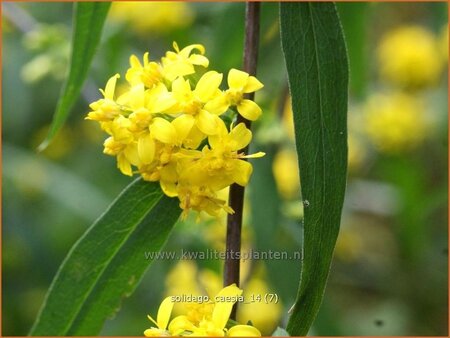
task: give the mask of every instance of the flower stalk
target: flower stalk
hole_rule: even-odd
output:
[[[236,184],[231,184],[229,194],[229,205],[234,210],[234,214],[229,214],[227,220],[226,247],[226,257],[224,269],[224,287],[234,283],[239,286],[240,276],[240,259],[239,259],[241,247],[241,233],[243,214],[244,196],[245,188]],[[255,76],[258,56],[260,4],[259,2],[246,2],[244,51],[243,56],[243,70],[251,75]],[[247,128],[251,129],[251,122],[240,115],[238,115],[236,124],[243,122]],[[237,302],[233,308],[230,318],[236,319]],[[254,93],[249,93],[244,96],[245,99],[254,100]],[[248,153],[248,145],[242,152]]]

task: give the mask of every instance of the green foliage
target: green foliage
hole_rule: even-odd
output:
[[[134,289],[151,261],[145,259],[144,250],[159,251],[164,243],[180,212],[176,202],[163,195],[158,184],[146,182],[138,178],[124,190],[101,217],[93,224],[71,249],[53,281],[39,315],[31,331],[30,335],[57,335],[78,334],[93,335],[98,333],[104,320],[116,311],[122,298],[130,294]]]
[[[74,4],[75,13],[72,44],[72,49],[70,69],[68,77],[64,85],[60,96],[49,132],[45,140],[39,147],[40,150],[45,149],[68,118],[71,109],[78,98],[99,43],[104,22],[111,4],[110,2],[78,2]]]
[[[282,3],[280,7],[281,37],[286,63],[293,107],[297,149],[299,160],[302,196],[304,203],[304,235],[303,258],[298,296],[286,330],[292,335],[306,335],[320,307],[329,271],[340,222],[345,190],[347,166],[347,104],[348,72],[347,57],[344,39],[334,3]]]

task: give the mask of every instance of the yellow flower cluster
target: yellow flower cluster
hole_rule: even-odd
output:
[[[189,310],[185,315],[180,315],[170,320],[171,315],[174,304],[174,297],[168,297],[164,299],[159,308],[156,320],[149,316],[147,317],[157,326],[146,329],[144,333],[146,337],[162,336],[212,336],[216,337],[227,336],[248,337],[257,336],[261,336],[259,330],[252,326],[239,324],[226,328],[234,303],[241,297],[243,291],[233,284],[222,289],[214,298],[214,302],[210,301],[203,303],[190,303]]]
[[[109,15],[113,21],[126,23],[129,28],[139,34],[143,35],[150,32],[154,33],[165,33],[175,29],[186,27],[190,25],[194,18],[194,13],[188,3],[175,1],[173,2],[168,1],[164,2],[150,1],[125,1],[113,1]]]
[[[426,118],[425,112],[422,106],[422,102],[414,96],[402,93],[395,92],[387,94],[374,94],[369,98],[365,108],[365,130],[369,138],[378,150],[383,152],[392,154],[411,149],[420,144],[426,136],[429,123]]]
[[[261,114],[261,108],[253,101],[245,98],[244,94],[254,92],[262,88],[263,84],[253,76],[236,69],[231,69],[227,75],[228,89],[220,90],[223,75],[213,70],[207,71],[209,60],[204,56],[205,48],[199,44],[190,45],[182,49],[174,42],[174,51],[168,51],[159,62],[149,60],[149,53],[144,53],[143,64],[133,54],[130,59],[130,66],[125,75],[130,89],[116,98],[115,89],[119,73],[108,79],[105,90],[101,90],[104,98],[92,103],[86,119],[99,122],[102,129],[111,136],[104,141],[104,153],[117,158],[118,167],[123,174],[131,176],[135,172],[140,174],[146,181],[159,181],[162,189],[166,195],[179,198],[184,217],[189,210],[204,211],[213,216],[217,216],[222,209],[229,213],[234,211],[225,202],[216,193],[234,183],[244,186],[248,183],[252,170],[252,165],[246,161],[247,158],[262,157],[264,153],[246,155],[242,151],[251,141],[252,133],[243,123],[227,126],[220,116],[228,113],[233,119],[237,112],[249,120],[256,120]]]
[[[377,52],[381,76],[395,84],[406,87],[421,87],[434,84],[439,80],[444,64],[442,58],[438,39],[432,32],[425,28],[420,26],[403,26],[390,32],[383,37],[378,47]]]

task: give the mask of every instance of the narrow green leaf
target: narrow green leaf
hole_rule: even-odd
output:
[[[280,3],[281,40],[286,63],[293,107],[297,149],[299,160],[302,196],[304,201],[304,235],[303,258],[298,296],[286,329],[291,335],[302,336],[307,334],[316,316],[322,301],[339,227],[345,191],[347,164],[347,126],[348,68],[346,48],[344,38],[334,3],[318,2]]]
[[[39,147],[40,151],[44,150],[68,118],[71,109],[78,98],[100,40],[103,27],[111,2],[76,2],[74,5],[74,11],[72,49],[69,73],[68,77],[64,85],[55,111],[50,129],[44,141]]]
[[[99,218],[75,244],[70,251],[58,271],[52,283],[38,317],[31,331],[30,335],[67,335],[79,313],[93,291],[95,286],[104,280],[104,273],[114,274],[114,268],[111,264],[122,263],[121,258],[117,256],[121,253],[129,254],[129,244],[135,237],[135,231],[142,231],[142,227],[137,226],[143,221],[151,224],[151,228],[158,228],[161,233],[152,241],[157,246],[161,246],[169,230],[159,229],[159,227],[171,228],[173,223],[169,222],[175,215],[168,215],[167,223],[156,217],[145,218],[148,213],[160,202],[163,196],[158,184],[146,182],[141,179],[137,179],[122,192],[103,215]],[[136,280],[140,278],[137,271]],[[123,289],[116,291],[123,293]],[[147,266],[147,262],[142,262]]]
[[[145,218],[132,234],[111,262],[97,283],[84,305],[69,332],[69,336],[90,336],[99,334],[105,320],[112,317],[120,308],[122,300],[132,294],[152,261],[150,254],[146,258],[146,253],[151,252],[155,253],[160,251],[181,212],[178,200],[164,196]]]

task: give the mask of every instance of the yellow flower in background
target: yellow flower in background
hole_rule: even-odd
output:
[[[295,140],[295,131],[293,119],[293,114],[291,98],[292,97],[288,96],[285,103],[283,113],[282,122],[285,129],[288,135],[291,140]]]
[[[364,120],[365,124],[365,130],[370,140],[379,151],[387,153],[396,153],[413,148],[422,142],[427,133],[428,124],[422,104],[420,100],[413,96],[402,93],[394,93],[392,94],[376,94],[371,96],[366,104]]]
[[[56,160],[63,158],[69,155],[76,146],[77,139],[73,130],[66,126],[64,126],[55,137],[55,141],[53,142],[43,151],[40,153],[51,159]],[[48,125],[37,130],[32,136],[31,141],[31,145],[32,149],[36,149],[42,142],[45,138],[48,133],[50,126]]]
[[[295,150],[291,149],[283,149],[278,151],[274,159],[272,166],[274,176],[277,186],[279,192],[283,198],[287,199],[300,198],[300,182],[298,165],[297,154]]]
[[[126,23],[131,29],[137,33],[142,35],[150,33],[164,33],[172,31],[172,30],[189,26],[192,22],[194,18],[194,13],[187,2],[153,2],[149,1],[131,2],[113,2],[109,15],[113,21],[122,22]]]
[[[443,66],[440,57],[440,48],[436,36],[431,32],[425,28],[420,26],[403,26],[387,33],[381,40],[377,50],[377,54],[379,65],[379,70],[382,77],[398,85],[406,87],[421,87],[435,84],[439,79]]]
[[[246,300],[251,300],[246,302],[239,304],[237,316],[238,321],[244,323],[251,321],[253,325],[259,329],[263,335],[267,336],[272,334],[278,325],[280,317],[281,317],[283,308],[280,302],[268,302],[267,304],[263,301],[260,302],[256,301],[251,303],[252,295],[254,300],[258,294],[262,296],[272,293],[271,292],[266,282],[260,278],[254,277],[245,286],[245,290],[244,295]]]
[[[243,291],[233,284],[220,290],[213,299],[206,303],[193,303],[187,315],[180,315],[176,317],[170,322],[170,318],[173,306],[173,301],[172,297],[167,297],[162,303],[158,311],[156,322],[152,317],[147,316],[156,326],[144,331],[146,337],[157,336],[248,336],[261,336],[259,330],[252,326],[248,325],[233,325],[229,328],[226,328],[233,306],[240,298]]]
[[[205,47],[200,44],[194,44],[181,48],[174,42],[174,51],[169,51],[158,61],[152,61],[146,52],[141,62],[135,54],[130,57],[130,67],[124,76],[129,86],[117,85],[120,74],[113,75],[107,82],[102,98],[90,104],[91,109],[86,118],[98,122],[103,130],[111,136],[104,143],[104,154],[117,157],[117,166],[123,174],[131,176],[138,172],[146,181],[158,181],[164,193],[171,197],[179,197],[184,219],[190,210],[203,211],[212,216],[218,216],[221,210],[234,213],[225,200],[217,196],[219,192],[234,183],[244,186],[248,184],[252,171],[252,165],[245,159],[260,157],[265,154],[259,153],[248,155],[240,151],[248,145],[252,137],[251,131],[242,123],[235,127],[226,125],[220,116],[232,105],[242,115],[253,120],[257,119],[261,113],[261,109],[254,101],[242,98],[244,94],[256,91],[263,87],[262,83],[253,76],[235,69],[230,70],[228,77],[229,89],[223,92],[220,88],[223,75],[213,70],[208,70],[209,61],[205,55]],[[236,117],[237,112],[231,111],[228,115]],[[121,88],[121,94],[117,96],[116,87]],[[201,67],[200,74],[196,72]]]
[[[364,246],[363,239],[359,232],[354,230],[348,229],[344,227],[340,232],[336,243],[335,254],[337,258],[343,261],[347,262],[351,262],[356,260],[361,257],[364,251]]]
[[[365,157],[365,152],[366,154],[365,148],[360,138],[355,135],[351,132],[349,132],[348,135],[348,164],[349,170],[353,170],[359,168],[363,162]]]

